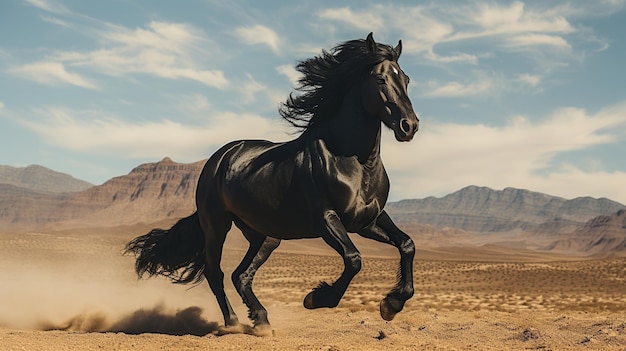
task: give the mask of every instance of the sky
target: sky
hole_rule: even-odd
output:
[[[408,93],[420,120],[420,129],[411,143],[397,143],[388,129],[383,132],[382,157],[392,182],[390,200],[442,196],[469,185],[487,186],[494,189],[521,188],[567,198],[583,196],[604,197],[626,204],[626,19],[626,0],[566,1],[350,1],[255,1],[191,0],[187,1],[143,0],[84,1],[80,0],[9,0],[0,2],[0,164],[17,167],[38,164],[98,185],[113,177],[127,174],[137,165],[169,157],[177,162],[188,163],[206,159],[224,143],[236,139],[265,139],[285,142],[298,134],[279,118],[277,108],[297,86],[296,64],[346,40],[363,39],[372,31],[376,41],[395,46],[401,38],[404,48],[398,64],[412,78]]]

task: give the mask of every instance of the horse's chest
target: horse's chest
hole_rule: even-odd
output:
[[[356,232],[372,223],[378,216],[381,212],[385,204],[388,192],[388,184],[385,177],[373,177],[369,174],[360,174],[352,176],[349,180],[345,179],[342,185],[338,185],[334,188],[340,190],[335,193],[335,209],[339,215],[347,230],[352,232]]]

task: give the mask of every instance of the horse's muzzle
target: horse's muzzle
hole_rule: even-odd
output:
[[[412,118],[408,118],[404,117],[400,119],[400,120],[397,124],[394,129],[394,133],[396,140],[402,142],[411,141],[419,128],[419,120],[416,116]]]

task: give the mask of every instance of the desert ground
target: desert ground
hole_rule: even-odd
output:
[[[227,292],[243,324],[239,330],[226,330],[214,298],[205,282],[195,287],[175,285],[162,278],[138,280],[133,270],[134,257],[122,255],[124,244],[133,237],[144,233],[134,228],[56,233],[0,233],[0,350],[403,350],[626,350],[626,259],[589,260],[488,247],[471,249],[455,248],[423,248],[417,251],[415,265],[415,295],[393,321],[387,323],[379,317],[378,303],[395,281],[398,257],[394,249],[360,239],[355,241],[363,253],[363,268],[351,285],[339,306],[333,309],[307,310],[301,306],[303,297],[322,280],[332,281],[340,274],[342,263],[338,255],[312,240],[283,243],[255,277],[255,291],[268,310],[273,332],[271,336],[256,337],[247,317],[247,311],[228,280]],[[227,277],[243,255],[246,245],[234,232],[224,253],[223,267]]]

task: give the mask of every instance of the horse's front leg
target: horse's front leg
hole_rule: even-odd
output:
[[[393,319],[397,313],[402,310],[406,301],[412,297],[414,293],[413,280],[413,261],[415,253],[415,247],[411,238],[396,226],[384,210],[374,224],[358,232],[361,236],[393,245],[398,248],[401,256],[399,274],[399,279],[392,289],[380,303],[380,311],[382,318],[388,321]]]
[[[361,255],[348,236],[345,228],[341,222],[337,214],[333,211],[326,211],[321,225],[322,237],[324,241],[338,252],[342,256],[344,263],[344,270],[339,278],[331,285],[323,282],[306,296],[304,300],[304,307],[311,309],[323,307],[336,307],[352,279],[361,270]]]

